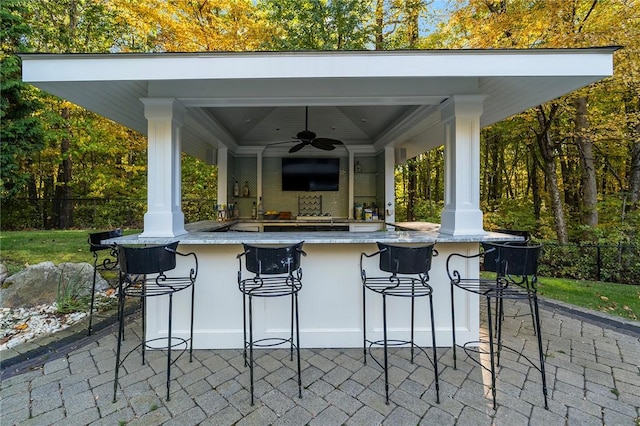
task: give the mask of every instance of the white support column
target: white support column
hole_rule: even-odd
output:
[[[145,116],[148,121],[148,177],[148,204],[144,219],[144,229],[141,236],[150,237],[174,237],[188,233],[184,226],[184,216],[181,210],[181,141],[180,132],[184,117],[184,107],[173,98],[146,98],[141,100],[145,107]]]
[[[348,201],[349,199],[348,208],[348,213],[347,217],[350,219],[354,219],[355,213],[354,215],[355,199],[354,201],[355,191],[354,181],[355,179],[354,175],[355,167],[355,157],[354,152],[347,147],[348,153],[348,170],[347,174],[348,180]]]
[[[385,147],[384,176],[385,182],[384,186],[385,190],[384,199],[384,214],[383,218],[385,221],[390,223],[395,222],[395,166],[396,162],[395,151],[394,147]]]
[[[228,188],[227,183],[229,180],[229,170],[228,166],[229,158],[228,148],[219,148],[217,157],[218,173],[217,179],[218,183],[217,188],[217,204],[226,204],[228,197]]]
[[[256,172],[257,182],[256,193],[257,199],[256,201],[260,200],[263,196],[263,189],[264,191],[263,184],[264,186],[263,179],[263,151],[259,151],[256,155]],[[264,204],[265,200],[262,200]]]
[[[445,148],[445,181],[445,204],[441,217],[441,233],[452,235],[479,235],[484,234],[482,212],[479,207],[480,171],[480,128],[479,121],[485,96],[477,95],[455,96],[449,99],[441,105],[441,115],[444,128]]]

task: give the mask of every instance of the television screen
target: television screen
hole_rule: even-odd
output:
[[[339,191],[339,180],[340,160],[337,158],[282,158],[282,191]]]

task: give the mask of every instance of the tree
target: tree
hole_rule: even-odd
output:
[[[511,165],[516,168],[527,166],[536,215],[545,212],[544,203],[549,204],[555,223],[555,233],[559,241],[569,234],[566,213],[575,213],[576,229],[581,222],[594,229],[599,225],[597,202],[604,194],[615,194],[624,189],[625,176],[628,182],[629,193],[633,194],[634,147],[632,134],[637,122],[630,115],[640,94],[638,90],[638,46],[640,18],[638,0],[571,0],[554,2],[530,1],[457,0],[449,21],[440,26],[441,32],[430,39],[434,47],[507,48],[568,47],[586,47],[617,44],[626,46],[615,58],[614,77],[595,84],[588,88],[522,114],[523,136],[520,143],[537,149],[525,149],[529,153],[526,161]],[[547,184],[546,191],[538,185],[536,169],[538,164],[542,166]],[[622,104],[623,99],[633,100],[626,112],[614,106]],[[629,146],[628,155],[620,151]],[[492,127],[501,128],[499,122]]]
[[[638,90],[634,100],[632,97],[633,92],[629,92],[625,93],[625,109],[628,118],[627,129],[629,143],[630,159],[628,185],[630,197],[629,200],[633,205],[640,203],[640,90]]]
[[[16,53],[26,51],[28,47],[25,43],[30,32],[30,28],[23,18],[26,13],[25,2],[21,1],[6,1],[0,3],[0,76],[1,90],[0,119],[3,123],[0,127],[0,138],[2,142],[2,148],[0,152],[0,196],[4,199],[15,196],[30,187],[30,176],[25,170],[35,153],[44,146],[42,129],[36,113],[41,105],[33,88],[21,82],[21,67],[20,60]]]
[[[28,2],[29,23],[32,29],[29,40],[38,51],[69,53],[82,52],[108,52],[113,44],[114,34],[113,16],[103,3],[90,0],[39,0]],[[55,181],[46,183],[55,185],[55,190],[44,189],[46,193],[53,193],[55,227],[66,228],[73,226],[73,150],[74,142],[72,122],[72,110],[68,104],[58,102],[60,115],[62,119],[57,133],[59,137],[54,141],[59,149],[58,165]]]
[[[542,105],[536,108],[539,130],[535,130],[538,147],[542,156],[545,173],[553,214],[555,221],[555,228],[557,239],[560,244],[566,244],[568,241],[567,229],[562,201],[560,195],[560,186],[558,182],[557,166],[556,161],[556,154],[558,147],[558,143],[552,136],[550,130],[552,124],[559,110],[559,103],[552,103],[548,113]]]
[[[372,14],[369,2],[357,0],[313,0],[309,1],[295,0],[264,0],[259,5],[264,14],[273,35],[264,43],[264,48],[268,50],[357,50],[365,48],[372,43],[371,20]]]
[[[587,102],[587,96],[578,96],[574,102],[576,111],[575,122],[577,147],[579,148],[582,170],[582,204],[583,223],[591,227],[597,226],[598,222],[596,173],[593,149],[593,141],[589,133],[589,124]]]
[[[109,4],[112,10],[117,11],[117,22],[120,28],[129,28],[129,33],[118,40],[118,48],[125,51],[138,50],[166,52],[238,51],[259,50],[271,34],[260,11],[251,0],[188,0],[167,2],[166,0],[112,0]]]

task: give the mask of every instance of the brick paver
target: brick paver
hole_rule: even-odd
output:
[[[504,352],[497,380],[497,409],[493,410],[485,371],[458,350],[458,369],[453,370],[451,348],[439,348],[441,404],[436,403],[432,368],[424,358],[418,358],[416,364],[410,364],[404,349],[394,348],[390,360],[390,404],[386,406],[384,398],[384,378],[379,367],[370,359],[365,366],[361,349],[303,349],[303,399],[297,397],[295,362],[289,362],[287,349],[257,350],[255,405],[251,406],[247,387],[249,379],[240,350],[197,350],[192,363],[183,357],[172,370],[171,401],[165,401],[165,363],[161,353],[151,353],[144,367],[132,356],[121,375],[117,403],[112,402],[115,338],[113,333],[109,333],[57,359],[53,359],[30,371],[3,379],[0,385],[0,425],[74,424],[207,425],[404,425],[426,424],[449,425],[640,425],[640,340],[635,334],[564,314],[561,310],[543,309],[541,313],[549,392],[549,411],[543,408],[540,373],[516,355]],[[520,350],[533,360],[537,359],[536,339],[532,332],[529,316],[506,318],[504,334],[507,346]],[[506,304],[507,313],[526,313],[526,307],[517,301]],[[133,331],[126,330],[132,342],[136,340]],[[139,318],[127,328],[138,325]]]

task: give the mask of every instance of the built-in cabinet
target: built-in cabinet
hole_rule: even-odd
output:
[[[353,195],[354,214],[353,219],[364,219],[364,208],[372,208],[372,206],[380,207],[379,195],[377,190],[378,186],[378,174],[375,156],[358,156],[354,158],[354,178],[353,182],[354,186]],[[363,216],[357,217],[358,213]]]
[[[230,187],[228,191],[228,203],[235,203],[239,211],[239,217],[243,218],[247,218],[251,217],[254,203],[257,203],[257,165],[255,157],[237,157],[233,159],[229,181]],[[237,194],[235,190],[236,181],[238,185]]]

